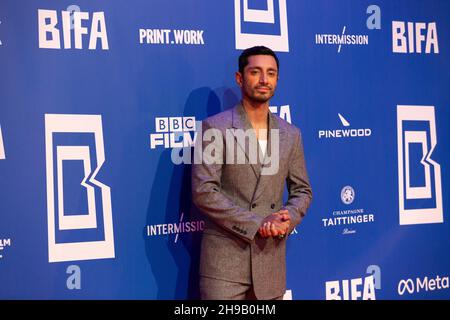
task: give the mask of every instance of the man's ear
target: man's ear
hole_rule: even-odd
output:
[[[236,72],[235,74],[235,78],[236,82],[240,88],[241,86],[242,88],[243,78],[243,77],[241,73],[240,72]]]

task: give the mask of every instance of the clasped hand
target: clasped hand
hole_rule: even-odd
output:
[[[289,228],[291,219],[288,210],[283,209],[277,212],[273,213],[265,218],[264,219],[261,226],[258,231],[261,236],[266,238],[267,237],[281,237],[285,236]]]

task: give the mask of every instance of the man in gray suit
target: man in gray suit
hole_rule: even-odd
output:
[[[312,193],[305,164],[301,134],[299,129],[269,112],[269,100],[274,94],[278,79],[279,61],[274,52],[266,47],[259,46],[244,50],[239,58],[239,70],[235,76],[242,93],[242,101],[232,109],[222,112],[203,121],[200,134],[196,139],[195,154],[203,157],[201,161],[194,162],[192,169],[192,182],[193,202],[207,216],[202,240],[200,264],[200,288],[201,298],[210,300],[255,299],[282,299],[286,289],[286,238],[304,217],[312,198]],[[282,204],[285,182],[289,193],[287,203]]]

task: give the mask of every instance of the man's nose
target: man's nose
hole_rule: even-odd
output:
[[[265,73],[261,73],[259,80],[260,83],[267,83],[267,79],[268,79],[267,75]]]

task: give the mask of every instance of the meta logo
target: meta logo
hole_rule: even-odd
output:
[[[414,22],[392,21],[392,47],[394,53],[423,53],[423,43],[425,43],[425,53],[427,54],[432,53],[439,54],[439,50],[437,30],[436,22],[424,23],[419,22],[415,23]]]
[[[70,7],[71,11],[62,11],[59,20],[57,11],[51,10],[38,9],[39,48],[56,49],[61,49],[62,45],[60,28],[62,32],[63,44],[64,49],[72,49],[72,34],[74,38],[74,45],[75,49],[83,49],[83,35],[89,38],[88,50],[93,50],[97,49],[98,40],[100,40],[102,50],[109,50],[107,32],[104,12],[92,12],[92,20],[88,12],[77,11]],[[90,28],[86,27],[90,20]],[[60,27],[56,25],[61,21]]]
[[[346,129],[324,130],[319,130],[319,139],[326,138],[324,139],[335,138],[348,138],[367,137],[371,136],[372,132],[372,130],[368,128],[352,129],[347,127],[350,127],[350,123],[339,113],[338,112],[338,116],[342,124]]]
[[[4,258],[3,257],[3,253],[2,255],[3,250],[7,247],[11,247],[11,240],[10,238],[6,238],[2,239],[0,237],[0,259]]]
[[[397,290],[399,295],[401,296],[407,293],[411,294],[418,293],[422,291],[431,291],[447,289],[449,288],[449,277],[447,276],[442,277],[438,276],[434,278],[428,278],[427,276],[422,279],[418,277],[414,280],[412,279],[400,280],[398,286]]]
[[[195,117],[155,117],[155,127],[156,133],[150,135],[150,145],[151,149],[155,149],[159,145],[164,146],[164,148],[179,148],[190,147],[194,145],[195,140],[196,122]]]
[[[399,221],[400,225],[439,223],[443,223],[443,212],[441,178],[441,172],[440,165],[430,158],[437,144],[437,136],[434,106],[421,106],[397,105],[397,131],[398,153],[398,177],[399,199]]]
[[[102,125],[102,119],[100,115],[83,115],[45,114],[45,121],[46,165],[47,187],[47,214],[49,262],[115,258],[113,231],[111,196],[110,188],[96,179],[105,161],[105,155]]]
[[[381,270],[379,266],[375,265],[372,265],[367,268],[366,273],[371,275],[361,278],[356,278],[343,280],[327,281],[325,286],[326,292],[326,300],[376,300],[376,296],[375,289],[381,289]]]
[[[5,151],[4,146],[1,127],[0,125],[0,160],[6,159]]]
[[[268,47],[275,51],[285,52],[289,52],[288,28],[286,0],[268,0],[264,1],[240,0],[235,0],[235,27],[236,49],[245,49],[252,46],[263,45]]]

